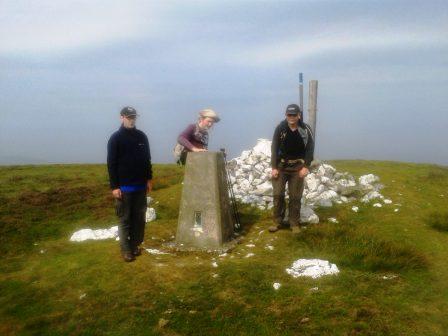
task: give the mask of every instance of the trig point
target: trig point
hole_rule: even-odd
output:
[[[227,183],[224,157],[222,152],[192,152],[188,154],[186,164],[182,195],[180,205],[176,242],[177,246],[183,249],[197,249],[218,250],[222,249],[224,244],[232,240],[234,231],[234,227],[231,212]]]

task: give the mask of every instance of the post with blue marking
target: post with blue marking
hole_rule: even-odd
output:
[[[299,73],[299,105],[302,112],[303,112],[303,73]]]

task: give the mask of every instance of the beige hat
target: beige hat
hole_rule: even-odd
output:
[[[220,120],[220,119],[217,113],[211,109],[204,109],[199,112],[199,116],[203,118],[209,117],[210,118],[214,119],[215,122],[219,122]]]

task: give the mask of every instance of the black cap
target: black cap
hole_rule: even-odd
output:
[[[295,104],[291,104],[287,106],[286,110],[286,114],[290,114],[297,115],[299,114],[301,117],[301,111],[299,106]]]
[[[128,107],[124,107],[120,112],[120,115],[124,117],[136,117],[138,115],[136,110],[134,108],[127,106]]]

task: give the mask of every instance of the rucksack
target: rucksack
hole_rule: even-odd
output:
[[[176,161],[180,159],[182,153],[184,152],[185,148],[184,146],[178,143],[177,142],[173,150],[173,155],[176,160]]]

